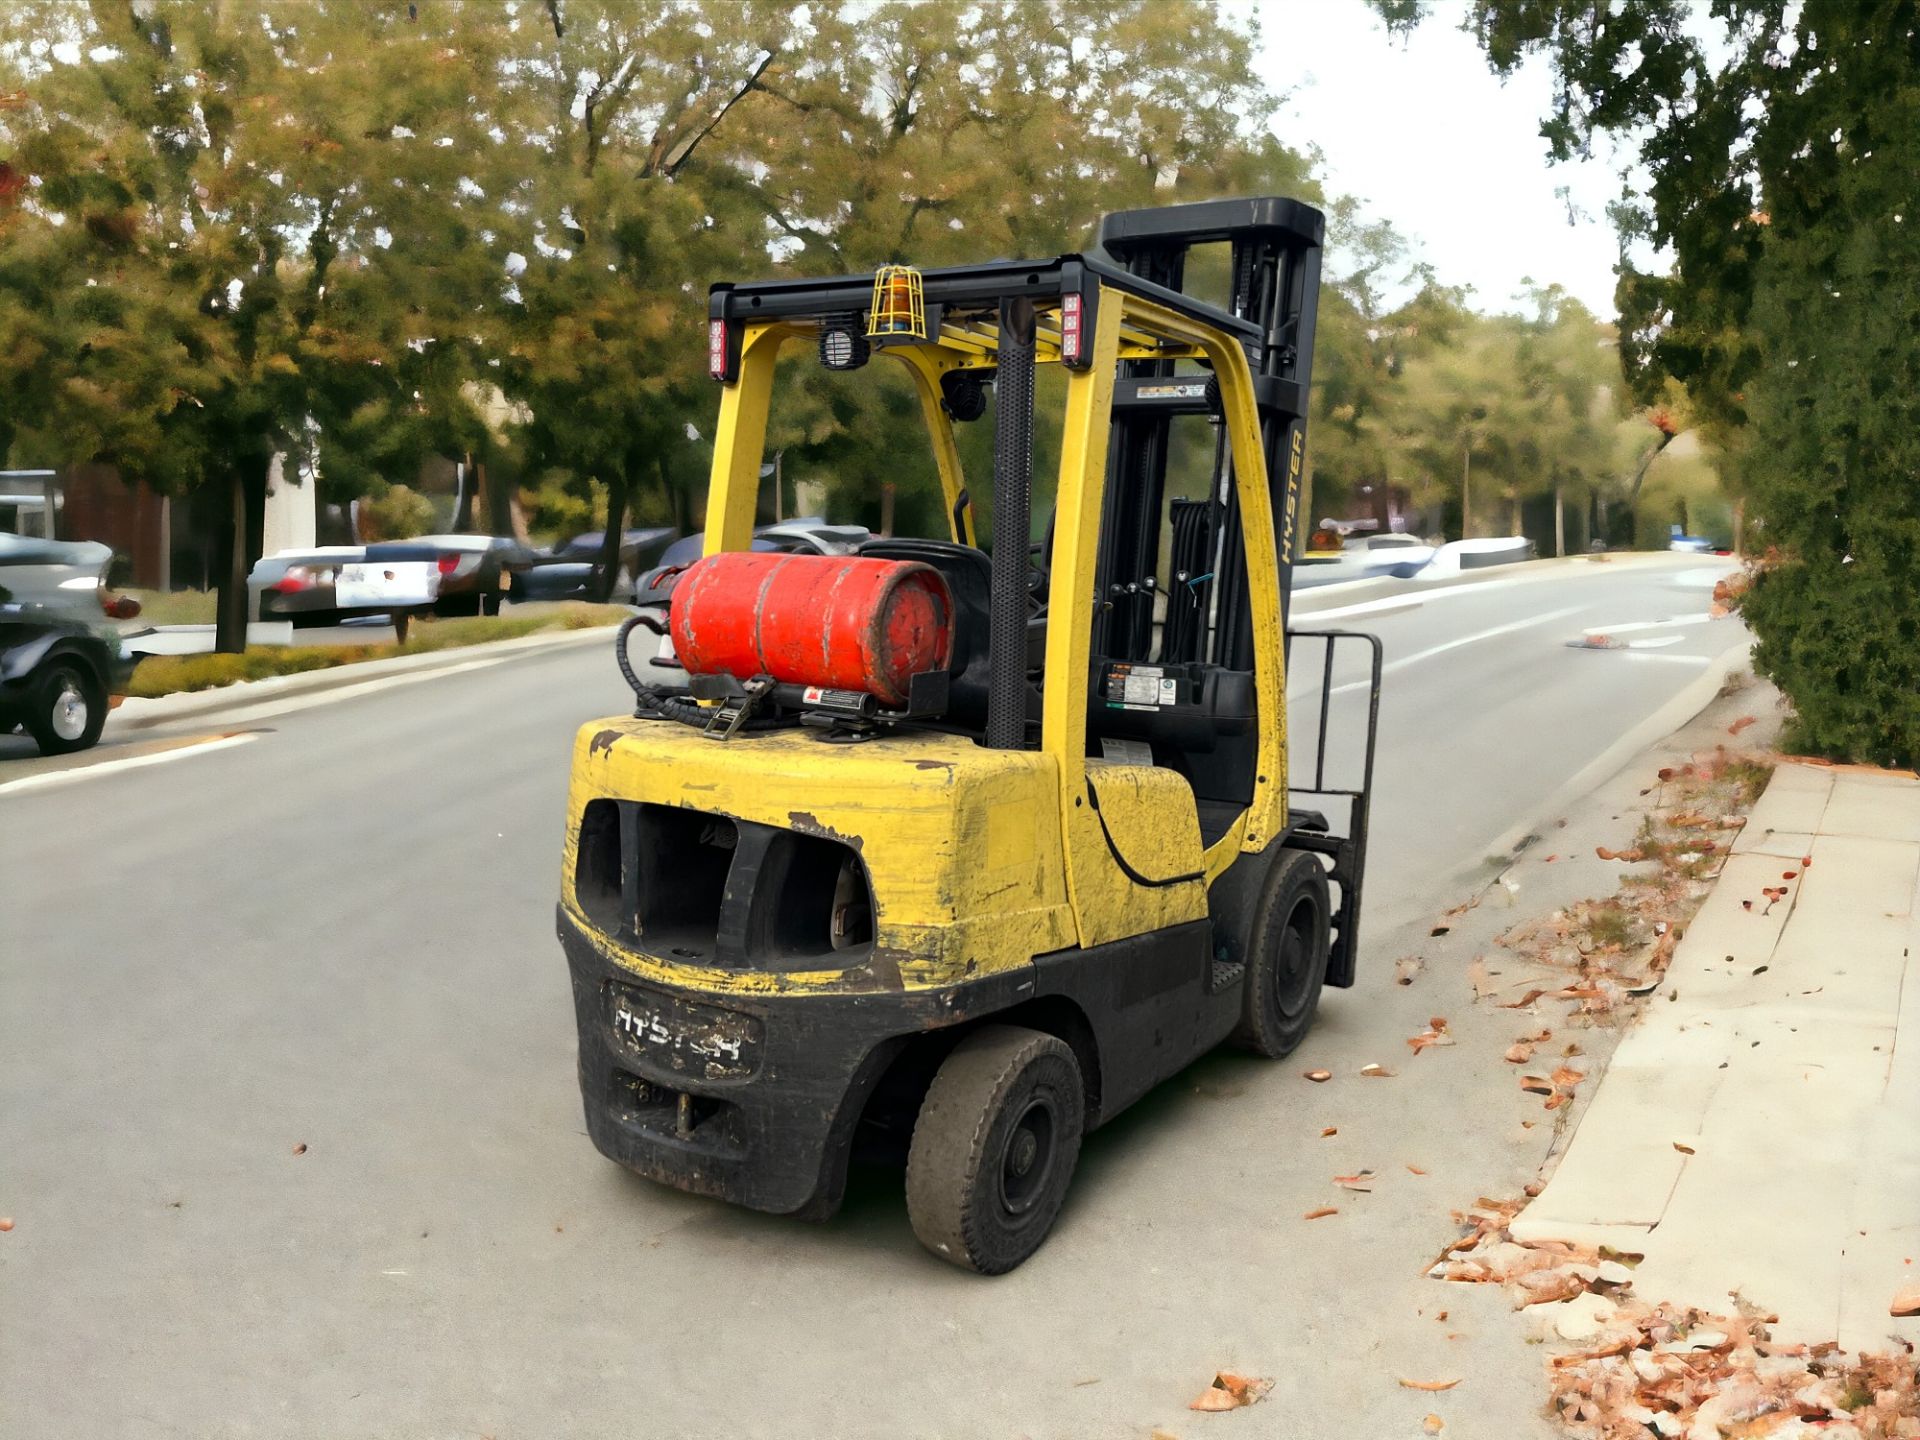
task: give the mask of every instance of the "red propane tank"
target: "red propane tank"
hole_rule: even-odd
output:
[[[690,673],[729,674],[744,681],[764,674],[782,682],[863,691],[890,705],[904,704],[913,674],[947,668],[952,650],[952,597],[944,576],[924,563],[869,558],[754,552],[724,552],[705,557],[690,567],[671,591],[670,624],[675,654]]]

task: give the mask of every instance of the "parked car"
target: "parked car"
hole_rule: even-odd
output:
[[[517,581],[535,564],[535,552],[514,538],[483,535],[438,535],[366,544],[281,551],[257,561],[248,579],[252,615],[263,620],[288,620],[297,625],[336,625],[349,618],[386,613],[495,614],[506,598],[517,598]]]
[[[597,598],[595,582],[605,532],[585,532],[543,554],[537,553],[531,566],[521,578],[519,600],[581,600]],[[636,577],[658,562],[665,549],[678,538],[679,532],[671,526],[624,530],[619,548],[618,567],[610,597],[620,602],[631,598]]]
[[[297,626],[337,624],[342,617],[336,598],[336,585],[342,564],[366,560],[365,547],[356,545],[283,550],[261,558],[254,565],[248,579],[250,617],[261,620],[288,620]]]
[[[416,537],[408,540],[371,543],[366,548],[366,563],[431,561],[438,571],[437,595],[423,607],[437,614],[496,614],[504,600],[519,598],[520,581],[536,561],[535,551],[515,538],[502,536],[455,534]]]
[[[83,750],[96,743],[115,697],[123,695],[138,660],[126,651],[113,621],[138,615],[138,601],[109,594],[104,579],[114,554],[108,546],[92,542],[60,542],[0,533],[0,734],[24,728],[45,755]]]

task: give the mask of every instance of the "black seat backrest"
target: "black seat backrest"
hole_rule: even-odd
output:
[[[954,638],[947,718],[962,724],[984,724],[987,706],[992,559],[986,551],[948,541],[908,537],[891,537],[868,540],[857,551],[863,557],[924,563],[940,571],[947,581],[954,598]]]

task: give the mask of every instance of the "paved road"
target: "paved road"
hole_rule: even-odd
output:
[[[0,739],[0,1214],[0,1431],[8,1437],[143,1436],[1130,1436],[1231,1425],[1246,1435],[1412,1435],[1434,1398],[1394,1387],[1388,1357],[1428,1304],[1418,1261],[1445,1237],[1444,1206],[1382,1194],[1365,1230],[1305,1229],[1296,1218],[1326,1192],[1322,1155],[1299,1161],[1325,1122],[1428,1158],[1437,1194],[1469,1202],[1513,1148],[1451,1083],[1305,1087],[1294,1066],[1211,1056],[1089,1141],[1070,1206],[1049,1246],[1015,1275],[988,1282],[931,1261],[913,1243],[895,1177],[860,1177],[840,1218],[818,1227],[753,1215],[650,1186],[600,1159],[582,1133],[566,972],[552,933],[567,747],[574,726],[624,699],[610,659],[597,647],[534,653],[344,700],[109,741],[72,781],[7,790],[8,780],[53,769]],[[1555,788],[1745,642],[1736,622],[1703,619],[1714,567],[1657,558],[1425,592],[1420,605],[1320,617],[1379,632],[1389,647],[1374,865],[1360,987],[1330,998],[1302,1060],[1342,1068],[1397,1055],[1427,996],[1391,985],[1391,962],[1505,835],[1545,814]],[[1281,1377],[1269,1402],[1229,1421],[1183,1411],[1216,1365]],[[1567,649],[1587,627],[1669,643],[1637,650]],[[158,748],[229,732],[245,735],[138,766]],[[1535,1408],[1529,1372],[1514,1380],[1514,1414]],[[1342,668],[1335,703],[1361,698]]]

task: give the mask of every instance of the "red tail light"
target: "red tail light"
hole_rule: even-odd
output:
[[[1076,363],[1083,359],[1083,299],[1078,293],[1069,293],[1062,296],[1061,305],[1061,359],[1067,363]]]
[[[444,576],[453,574],[458,567],[460,557],[453,554],[442,554],[437,559],[437,565],[439,573]]]

